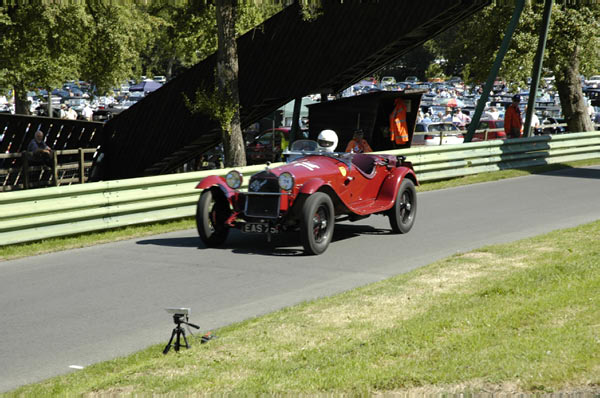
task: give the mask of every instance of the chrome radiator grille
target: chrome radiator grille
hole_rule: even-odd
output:
[[[276,176],[268,172],[261,172],[252,177],[249,184],[249,190],[246,199],[245,215],[260,218],[276,218],[279,216],[280,200],[280,190],[278,180]]]

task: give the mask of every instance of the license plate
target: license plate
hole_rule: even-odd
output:
[[[242,232],[247,233],[265,233],[269,232],[273,234],[279,232],[277,228],[275,227],[271,227],[267,224],[255,223],[245,223],[242,228]]]

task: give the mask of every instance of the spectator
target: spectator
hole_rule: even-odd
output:
[[[90,121],[94,120],[93,119],[93,111],[87,102],[82,110],[82,116],[85,120]]]
[[[66,117],[66,119],[72,120],[76,120],[78,115],[77,116],[77,112],[70,106],[67,106]]]
[[[459,126],[457,127],[463,128],[469,123],[470,123],[471,119],[468,115],[464,114],[460,108],[457,108],[457,110],[453,118],[453,122]]]
[[[535,134],[536,130],[540,128],[540,121],[534,110],[534,112],[532,114],[531,124],[531,128],[534,129],[533,134]],[[525,119],[527,111],[528,107],[526,105],[525,110],[525,115],[523,116]],[[523,118],[522,122],[525,123],[525,121]]]
[[[512,98],[512,102],[507,109],[505,114],[504,125],[505,132],[508,138],[519,138],[521,135],[522,125],[522,121],[521,112],[519,107],[520,99],[520,95],[514,95]]]
[[[499,120],[500,116],[500,112],[494,107],[493,106],[486,112],[490,120]]]
[[[367,141],[363,138],[364,134],[362,130],[358,129],[354,131],[353,138],[348,144],[345,151],[347,152],[358,153],[373,152]]]
[[[422,118],[421,123],[425,124],[429,124],[433,122],[432,121],[431,117],[429,113],[425,113],[423,119]]]
[[[67,119],[67,115],[66,104],[61,104],[60,109],[60,116],[59,114],[60,119]]]
[[[452,109],[449,107],[447,107],[445,111],[445,113],[441,119],[444,122],[452,122],[453,120]]]
[[[53,167],[53,163],[52,150],[45,142],[44,138],[44,134],[41,130],[37,130],[33,138],[30,142],[27,148],[29,159],[31,164],[36,165],[40,164],[45,165],[49,167]]]

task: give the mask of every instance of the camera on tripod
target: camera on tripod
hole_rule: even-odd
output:
[[[200,327],[196,325],[189,322],[189,316],[191,312],[190,308],[167,308],[165,309],[168,313],[173,314],[173,320],[176,325],[172,332],[171,337],[168,343],[163,350],[163,354],[167,354],[172,346],[176,352],[183,346],[189,350],[190,346],[187,340],[184,328],[181,326],[184,325],[198,329],[200,329]],[[183,336],[184,345],[181,344],[181,340]],[[172,342],[175,338],[175,343]]]

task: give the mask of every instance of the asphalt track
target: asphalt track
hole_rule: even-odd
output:
[[[0,263],[0,301],[2,312],[0,327],[0,392],[55,375],[75,371],[70,366],[86,366],[96,362],[128,354],[156,343],[166,344],[174,324],[164,307],[192,307],[191,321],[201,326],[202,332],[308,300],[332,294],[390,277],[454,254],[494,243],[507,242],[600,219],[600,167],[587,167],[430,192],[420,193],[415,227],[408,235],[391,235],[387,218],[378,215],[355,223],[336,224],[334,239],[327,252],[320,256],[304,256],[295,235],[280,235],[270,245],[262,236],[231,233],[224,249],[204,249],[194,229]]]

